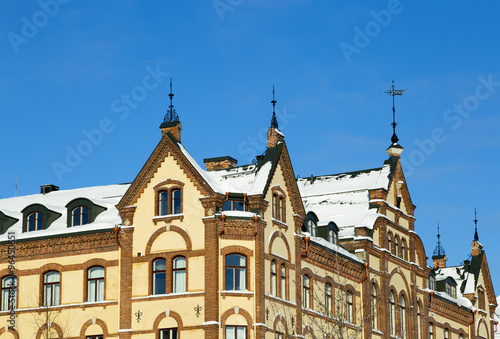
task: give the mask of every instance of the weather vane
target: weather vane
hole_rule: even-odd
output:
[[[395,102],[394,97],[397,95],[401,96],[402,95],[404,90],[399,90],[395,89],[394,81],[392,81],[392,84],[391,89],[385,92],[393,98],[393,109],[392,107],[393,113],[393,120],[392,124],[393,130],[393,134],[391,138],[391,140],[393,144],[397,143],[399,139],[398,138],[395,131],[397,124],[395,120]]]

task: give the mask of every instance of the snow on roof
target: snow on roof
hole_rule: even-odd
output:
[[[466,271],[464,266],[452,266],[450,267],[440,268],[435,270],[435,275],[436,281],[440,281],[444,280],[449,277],[450,277],[456,281],[457,285],[456,291],[457,295],[456,301],[458,305],[472,309],[473,306],[469,299],[465,298],[462,294],[475,293],[473,289],[472,292],[468,291],[468,286],[472,280],[472,287],[474,287],[474,275]],[[435,292],[441,295],[446,295],[448,299],[455,300],[443,292]],[[463,293],[461,287],[465,283],[465,288]]]
[[[99,186],[67,190],[52,191],[46,194],[38,194],[2,199],[0,199],[0,210],[6,215],[18,219],[16,223],[9,228],[9,232],[16,231],[16,239],[21,239],[66,233],[79,232],[83,230],[96,230],[116,225],[121,223],[121,219],[115,206],[120,200],[130,185],[128,184],[119,184],[115,185]],[[67,228],[67,210],[65,206],[70,202],[78,198],[84,198],[88,199],[95,204],[107,209],[99,214],[96,218],[93,223],[79,227]],[[37,231],[22,233],[23,216],[21,211],[32,204],[40,204],[53,211],[62,214],[47,229]],[[0,235],[0,241],[7,240],[7,231],[2,235]]]
[[[253,164],[226,169],[210,171],[203,170],[185,148],[182,144],[178,143],[179,148],[186,157],[199,173],[212,188],[216,192],[223,194],[227,192],[238,193],[246,193],[250,195],[262,194],[267,183],[272,169],[272,164],[269,160],[260,166]]]
[[[363,261],[356,256],[340,246],[333,244],[330,242],[320,237],[315,237],[311,236],[307,233],[303,233],[304,237],[306,235],[310,237],[310,241],[311,241],[340,254],[357,262],[358,262],[362,263]]]
[[[371,228],[378,217],[385,217],[381,214],[377,213],[377,209],[369,209],[369,190],[379,188],[388,189],[390,169],[390,164],[384,164],[383,168],[378,168],[369,170],[308,178],[304,178],[298,179],[298,186],[307,212],[313,211],[319,219],[318,225],[322,226],[326,225],[330,222],[334,222],[339,228],[340,232],[339,236],[346,237],[354,235],[354,226],[366,226]]]

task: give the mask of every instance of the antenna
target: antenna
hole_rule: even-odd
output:
[[[384,93],[386,93],[391,96],[392,96],[393,102],[393,106],[392,110],[393,112],[393,121],[391,125],[392,125],[393,129],[393,134],[391,138],[391,140],[393,144],[397,143],[399,139],[398,138],[395,131],[397,125],[395,117],[395,101],[394,97],[397,95],[401,96],[405,90],[399,90],[395,89],[394,81],[392,81],[392,85],[390,89]]]
[[[273,87],[273,100],[271,102],[273,105],[273,115],[271,121],[271,128],[279,129],[278,128],[278,123],[276,117],[275,110],[275,106],[277,101],[275,99],[275,95],[274,84]]]
[[[477,225],[478,219],[477,221],[476,207],[475,209],[475,213],[474,211],[475,217],[474,221],[475,225],[475,228],[474,241],[479,241],[479,239],[477,229]]]

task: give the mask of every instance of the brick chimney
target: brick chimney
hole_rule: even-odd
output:
[[[267,148],[269,148],[276,147],[278,143],[282,141],[284,139],[284,135],[279,129],[271,127],[272,128],[269,128],[267,135]]]
[[[237,164],[237,160],[229,156],[225,156],[223,157],[207,158],[203,160],[207,169],[207,171],[212,171],[216,170],[227,169],[235,167]]]
[[[386,151],[391,159],[393,157],[397,157],[399,158],[404,149],[402,146],[397,143],[394,143],[386,149]]]
[[[474,256],[478,256],[481,252],[483,248],[482,244],[477,240],[474,240],[471,245],[471,255]]]
[[[433,264],[433,268],[444,268],[446,267],[447,259],[446,255],[443,255],[439,256],[432,256]]]
[[[171,121],[167,122],[163,122],[160,126],[162,138],[165,133],[170,132],[172,133],[179,142],[181,142],[181,132],[182,128],[181,123],[180,121]]]

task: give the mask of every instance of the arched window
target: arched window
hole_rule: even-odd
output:
[[[401,243],[401,258],[405,260],[407,260],[406,251],[406,241],[404,238]]]
[[[159,215],[162,216],[167,215],[169,214],[168,209],[168,192],[166,191],[162,191],[158,193],[158,199]]]
[[[306,275],[304,275],[303,278],[303,307],[307,309],[310,309],[311,307],[311,299],[310,282],[310,278]]]
[[[88,284],[87,288],[87,300],[90,302],[96,302],[104,300],[104,290],[105,286],[104,281],[104,275],[105,271],[103,267],[97,266],[89,269],[87,275]]]
[[[388,235],[388,251],[392,253],[392,236],[390,232]]]
[[[181,212],[181,190],[179,189],[174,189],[172,192],[172,214],[180,214]]]
[[[429,339],[434,339],[434,328],[433,323],[429,323]]]
[[[394,239],[394,250],[395,256],[399,256],[399,242],[398,237],[397,235]]]
[[[478,293],[479,309],[484,310],[485,310],[485,294],[484,290],[480,287],[478,289]]]
[[[446,327],[444,330],[444,339],[450,339],[449,335],[449,331]]]
[[[27,230],[29,231],[42,230],[43,228],[43,214],[40,212],[33,212],[27,216]]]
[[[156,295],[161,294],[165,294],[166,292],[166,260],[162,258],[158,258],[160,259],[156,259],[153,263],[153,294]]]
[[[464,339],[464,338],[463,334],[459,334],[459,339]]]
[[[270,287],[270,292],[272,296],[276,296],[277,286],[277,270],[276,263],[273,259],[273,261],[271,261],[271,273],[270,278],[271,276]]]
[[[277,213],[279,206],[278,198],[277,194],[273,194],[272,199],[272,216],[274,219],[278,219],[277,217]]]
[[[352,293],[349,291],[347,291],[346,294],[346,307],[347,305],[346,314],[346,319],[348,323],[352,323],[353,324],[355,323],[354,314],[354,302]]]
[[[44,299],[43,306],[56,306],[60,304],[60,273],[56,271],[49,271],[44,276]]]
[[[337,245],[338,243],[338,229],[337,225],[334,224],[336,223],[330,222],[328,225],[328,241],[333,244]]]
[[[72,215],[72,226],[84,225],[88,224],[89,220],[89,216],[88,209],[86,206],[78,206],[73,209],[71,213]]]
[[[243,255],[235,254],[230,254],[226,256],[226,260],[225,269],[226,275],[225,290],[239,290],[241,291],[246,289],[246,259]]]
[[[1,296],[1,311],[7,311],[16,308],[17,290],[17,276],[8,276],[3,278],[1,287],[2,291]]]
[[[312,236],[316,237],[317,233],[317,226],[316,221],[312,219],[308,219],[307,224],[308,222],[308,231],[311,235]]]
[[[286,268],[284,264],[282,264],[280,270],[280,298],[285,299],[286,299],[286,286],[287,288],[286,279]]]
[[[280,197],[279,200],[279,220],[284,221],[285,221],[285,210],[284,206],[285,202],[283,197]]]
[[[173,281],[172,279],[173,286],[172,290],[174,293],[181,293],[186,292],[186,257],[180,256],[173,259],[172,272]]]
[[[421,310],[420,303],[417,303],[417,337],[418,339],[422,339],[422,327],[421,329],[422,323],[422,315]]]
[[[399,308],[399,315],[400,329],[399,327],[400,334],[400,338],[406,338],[406,304],[404,296],[400,295]]]
[[[325,312],[327,316],[331,317],[332,315],[332,286],[328,283],[326,283],[325,286]]]
[[[396,334],[396,321],[395,296],[393,291],[390,291],[389,297],[389,301],[390,313],[389,311],[390,319],[390,334],[391,336],[395,336]]]
[[[372,325],[372,329],[377,330],[378,328],[378,319],[377,312],[378,314],[377,303],[377,293],[375,284],[371,284],[371,315]]]
[[[429,289],[431,290],[435,290],[435,277],[432,275],[430,275],[429,278]]]

